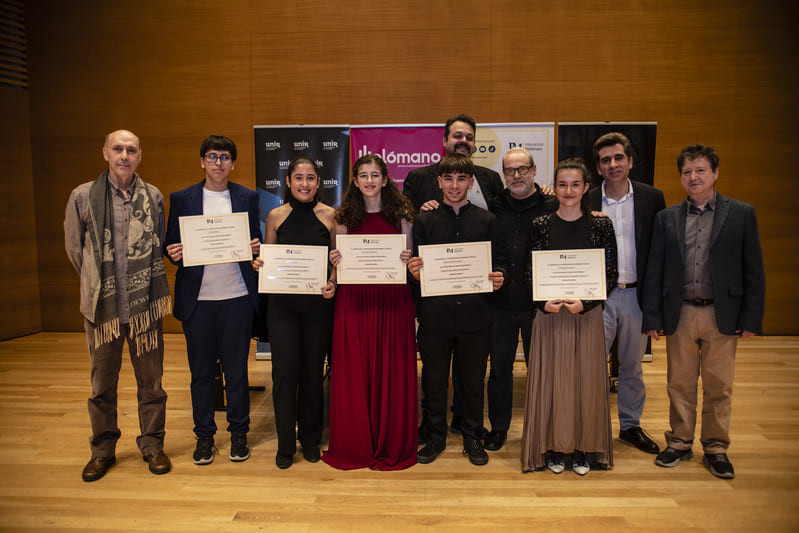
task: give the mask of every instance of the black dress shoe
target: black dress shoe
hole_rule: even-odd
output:
[[[484,446],[486,450],[493,451],[497,451],[501,449],[505,442],[507,437],[507,431],[492,430],[485,439]]]
[[[283,455],[278,453],[276,456],[276,464],[278,468],[282,469],[286,469],[290,467],[293,463],[293,455]]]
[[[302,451],[303,458],[308,462],[315,463],[319,461],[321,456],[320,451],[318,446],[313,446],[307,447],[303,446]]]
[[[83,481],[88,482],[96,481],[104,476],[107,471],[115,462],[115,457],[96,457],[91,459],[83,469],[82,476]]]
[[[143,460],[148,463],[150,472],[159,475],[168,473],[171,469],[171,461],[162,450],[157,452],[143,456]]]
[[[441,441],[429,441],[417,454],[417,462],[423,464],[428,464],[433,462],[446,447],[446,443]]]
[[[660,450],[657,444],[645,434],[641,427],[633,427],[619,432],[619,439],[634,446],[645,453],[654,454],[658,454]]]
[[[463,453],[467,455],[471,463],[477,466],[482,466],[488,463],[488,455],[483,448],[483,446],[479,440],[471,437],[464,437],[463,441],[464,447]]]

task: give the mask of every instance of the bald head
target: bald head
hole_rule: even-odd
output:
[[[105,140],[104,147],[108,147],[112,139],[119,135],[131,137],[135,140],[136,145],[141,149],[140,143],[140,139],[132,132],[128,130],[121,129],[110,132],[106,135]]]
[[[124,189],[131,183],[137,167],[141,159],[141,151],[139,138],[134,134],[127,130],[117,130],[108,134],[102,150],[104,158],[109,163],[109,177],[117,187]]]

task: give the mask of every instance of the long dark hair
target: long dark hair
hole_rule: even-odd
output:
[[[352,173],[353,178],[348,185],[346,192],[340,206],[337,210],[335,219],[337,223],[352,229],[356,229],[362,224],[366,214],[366,208],[362,192],[352,183],[357,176],[361,166],[372,163],[377,165],[382,175],[386,180],[386,184],[381,187],[381,213],[386,220],[399,229],[402,219],[412,222],[416,213],[411,203],[398,189],[388,174],[388,170],[384,161],[377,154],[368,154],[359,158],[353,165]]]
[[[284,203],[288,203],[293,197],[290,186],[291,175],[300,164],[308,164],[312,166],[317,176],[317,181],[318,183],[316,192],[314,198],[317,201],[321,201],[320,191],[321,185],[321,180],[316,162],[308,156],[300,155],[293,158],[290,162],[288,168],[287,181],[283,197]]]

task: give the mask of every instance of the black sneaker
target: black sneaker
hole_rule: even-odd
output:
[[[250,456],[247,441],[247,437],[246,433],[231,433],[231,445],[229,457],[231,461],[239,462],[247,460]]]
[[[428,464],[433,462],[446,447],[446,443],[438,441],[429,441],[417,454],[417,462],[423,464]]]
[[[669,446],[658,454],[654,464],[663,467],[676,467],[681,460],[686,461],[690,460],[694,457],[691,449],[681,450],[676,449],[670,446]]]
[[[711,454],[705,453],[703,457],[703,463],[708,466],[712,474],[716,477],[724,479],[733,479],[735,476],[733,467],[726,454],[727,453]]]
[[[486,453],[480,440],[470,437],[463,437],[464,448],[463,453],[468,455],[468,457],[471,463],[477,466],[482,466],[488,463],[488,454]]]
[[[214,458],[214,453],[218,453],[218,452],[214,445],[214,437],[197,437],[196,447],[193,456],[193,463],[199,465],[203,465],[212,463]]]

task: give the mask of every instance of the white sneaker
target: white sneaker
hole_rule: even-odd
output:
[[[574,472],[578,475],[583,476],[587,474],[590,470],[590,466],[586,458],[584,453],[575,451],[573,455],[572,468]]]
[[[550,452],[550,453],[547,459],[547,468],[551,471],[556,474],[562,473],[565,469],[565,462],[562,454],[555,452]]]

